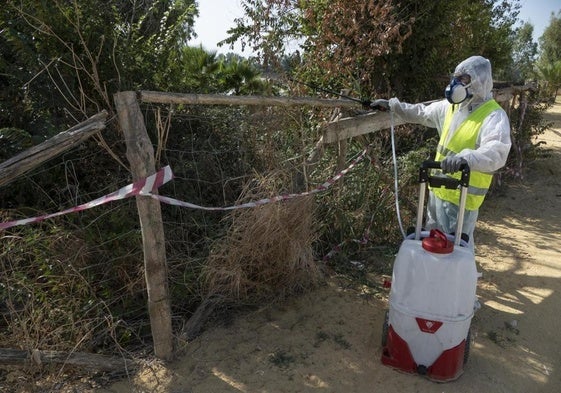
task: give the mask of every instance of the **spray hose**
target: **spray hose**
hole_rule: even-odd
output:
[[[390,130],[391,136],[392,156],[394,171],[394,189],[396,212],[397,218],[400,230],[403,237],[405,239],[407,235],[403,227],[400,211],[399,200],[398,174],[398,169],[396,151],[395,140],[394,119],[394,115],[393,111],[390,111]]]

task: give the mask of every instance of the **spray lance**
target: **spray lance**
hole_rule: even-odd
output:
[[[388,111],[389,107],[383,104],[385,100],[375,100],[373,101],[369,99],[360,99],[348,96],[313,84],[305,82],[289,77],[288,78],[289,80],[299,84],[301,84],[317,91],[320,91],[329,94],[337,96],[344,99],[360,103],[365,110],[372,109],[370,110]]]

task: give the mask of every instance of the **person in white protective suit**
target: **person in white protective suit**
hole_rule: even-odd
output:
[[[370,107],[388,109],[405,122],[414,123],[437,129],[440,136],[435,159],[441,162],[441,170],[450,176],[454,173],[459,178],[458,171],[463,163],[467,163],[471,170],[470,182],[462,232],[469,236],[469,245],[473,251],[474,245],[473,234],[478,216],[478,212],[490,185],[493,173],[505,165],[511,145],[509,120],[506,113],[494,100],[491,92],[493,85],[491,62],[482,56],[472,56],[460,63],[456,68],[450,83],[445,90],[445,99],[428,105],[403,103],[394,97],[389,100],[374,100]],[[458,208],[459,190],[430,189],[425,229],[439,228],[446,233],[455,233]]]

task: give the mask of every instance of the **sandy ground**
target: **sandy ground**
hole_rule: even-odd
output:
[[[280,307],[263,309],[240,317],[229,326],[209,329],[187,346],[186,350],[178,360],[166,366],[151,365],[137,375],[99,391],[103,393],[146,392],[176,393],[183,392],[203,393],[228,392],[401,392],[509,392],[557,392],[561,390],[561,232],[561,105],[560,100],[548,114],[550,121],[555,121],[554,129],[539,137],[550,151],[549,156],[532,164],[521,184],[512,184],[500,195],[488,200],[482,209],[476,235],[476,261],[482,274],[477,291],[482,306],[472,321],[471,353],[463,375],[456,381],[444,384],[434,383],[420,376],[400,373],[381,364],[381,332],[384,313],[387,308],[387,293],[375,294],[366,289],[351,288],[341,279],[333,278],[328,285]]]

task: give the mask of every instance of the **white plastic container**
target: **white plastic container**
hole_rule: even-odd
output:
[[[394,263],[390,296],[390,304],[412,313],[419,313],[427,317],[436,316],[447,320],[454,321],[472,316],[477,282],[477,271],[473,253],[465,247],[455,247],[451,253],[435,253],[428,251],[423,248],[420,240],[404,240],[397,255]]]
[[[459,345],[462,341],[466,340],[473,315],[476,298],[477,273],[474,256],[470,250],[463,247],[455,247],[451,253],[434,253],[424,249],[420,240],[405,240],[401,246],[394,264],[390,297],[389,325],[408,345],[412,356],[416,364],[429,368],[443,352]]]
[[[460,194],[456,232],[462,234],[465,207],[469,185],[470,170],[467,165],[462,166],[460,179],[430,175],[430,169],[440,169],[441,162],[425,161],[421,166],[419,174],[420,188],[416,227],[413,239],[407,238],[401,245],[394,263],[388,313],[383,327],[382,338],[382,363],[405,372],[422,374],[435,381],[443,382],[455,380],[463,373],[463,368],[469,354],[469,330],[476,300],[477,274],[474,255],[470,248],[462,246],[461,236],[453,237],[433,228],[429,233],[422,233],[422,224],[425,194],[427,185],[452,189],[460,188]]]

